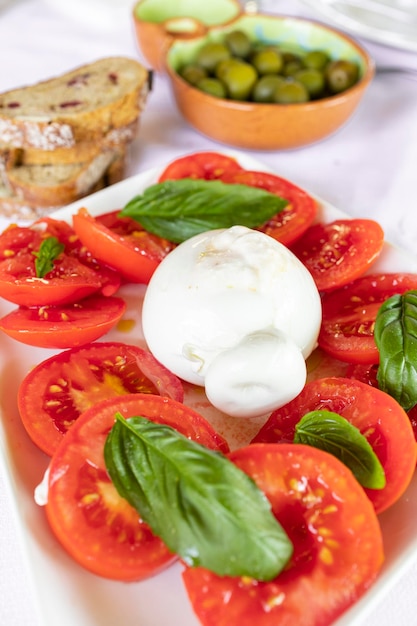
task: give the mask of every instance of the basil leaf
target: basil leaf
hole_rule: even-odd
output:
[[[272,513],[269,501],[253,480],[224,456],[188,439],[169,426],[158,424],[137,415],[126,420],[118,413],[115,424],[106,440],[104,454],[108,472],[120,495],[136,508],[141,517],[172,551],[178,554],[190,566],[203,566],[222,576],[248,576],[261,580],[270,580],[276,577],[287,563],[292,553],[292,544]]]
[[[360,484],[364,487],[374,489],[381,489],[385,487],[386,481],[384,469],[370,444],[357,428],[341,415],[325,410],[317,410],[308,413],[297,423],[294,443],[301,443],[312,446],[331,453],[344,463],[352,472]]]
[[[37,278],[42,278],[51,271],[54,269],[54,262],[63,251],[65,248],[64,244],[59,241],[56,237],[52,236],[43,240],[38,251],[33,253],[36,258],[35,261],[35,269]]]
[[[400,295],[395,295],[387,299],[381,306],[378,311],[375,324],[374,335],[375,341],[379,351],[380,360],[377,375],[378,387],[396,399],[407,412],[417,403],[417,291],[413,290]]]
[[[289,203],[275,194],[259,188],[241,184],[226,184],[219,180],[179,179],[155,184],[147,188],[142,194],[135,197],[121,210],[121,216],[128,216],[139,222],[143,228],[152,233],[176,243],[179,243],[199,233],[214,229],[230,227],[237,224],[252,228],[262,225]]]

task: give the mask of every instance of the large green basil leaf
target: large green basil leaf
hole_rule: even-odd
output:
[[[417,402],[417,291],[413,290],[400,295],[395,295],[387,299],[379,308],[375,323],[374,338],[379,351],[380,361],[377,374],[377,379],[379,388],[395,398],[406,411],[410,410]]]
[[[294,443],[301,443],[315,447],[333,454],[350,469],[360,484],[364,487],[375,489],[381,489],[385,487],[386,482],[384,470],[372,447],[364,436],[357,428],[341,415],[325,410],[318,410],[306,413],[296,426]]]
[[[33,254],[36,257],[35,262],[35,268],[37,278],[42,278],[47,274],[54,269],[55,261],[64,250],[66,246],[58,240],[55,236],[50,236],[43,240],[38,251],[34,251]]]
[[[203,566],[222,576],[249,576],[259,580],[271,580],[277,576],[291,557],[292,545],[284,531],[272,513],[269,501],[253,480],[224,456],[188,439],[170,427],[155,423],[140,416],[125,419],[118,413],[115,424],[107,438],[105,446],[105,461],[110,476],[118,491],[139,513],[141,517],[172,551],[178,554],[191,566]]]
[[[242,184],[226,184],[219,180],[181,179],[161,182],[150,186],[142,194],[135,197],[123,208],[120,215],[131,217],[137,221],[148,231],[176,243],[179,243],[195,235],[209,230],[240,225],[250,228],[255,228],[263,224],[285,207],[289,203],[275,194],[263,189]]]

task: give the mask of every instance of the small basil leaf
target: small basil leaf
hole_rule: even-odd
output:
[[[227,228],[237,224],[251,228],[261,226],[286,206],[288,202],[275,194],[259,188],[241,184],[226,184],[219,180],[180,179],[161,182],[150,186],[142,194],[135,197],[124,207],[120,214],[135,219],[148,231],[174,242],[179,243],[199,233],[218,228]]]
[[[155,423],[140,416],[125,419],[118,413],[115,424],[106,440],[104,454],[108,472],[117,490],[139,513],[141,517],[172,551],[180,555],[188,565],[205,567],[222,576],[248,576],[261,580],[271,580],[279,574],[292,555],[292,544],[272,513],[269,501],[253,480],[224,456],[186,438],[171,427]]]
[[[387,299],[379,308],[375,323],[374,336],[379,352],[380,361],[377,374],[377,379],[379,388],[395,398],[406,411],[410,410],[417,402],[417,291],[412,290],[400,295],[395,295]]]
[[[352,472],[360,484],[364,487],[374,489],[381,489],[385,487],[386,481],[384,469],[370,444],[357,428],[341,415],[325,410],[318,410],[306,413],[296,426],[294,443],[301,443],[312,446],[331,453],[344,463]]]
[[[35,269],[37,278],[42,278],[51,271],[54,269],[54,262],[63,251],[65,248],[64,244],[59,241],[56,237],[52,236],[43,240],[37,252],[32,252],[35,257]]]

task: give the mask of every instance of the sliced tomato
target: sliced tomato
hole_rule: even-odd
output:
[[[340,414],[357,428],[367,439],[384,468],[387,486],[378,490],[366,488],[364,490],[372,502],[377,513],[384,511],[397,501],[406,490],[414,473],[417,457],[417,447],[412,428],[407,415],[398,402],[386,393],[357,380],[339,377],[328,377],[309,382],[294,400],[272,413],[253,441],[265,443],[285,442],[294,441],[295,426],[307,412],[317,410],[327,410]]]
[[[313,224],[293,246],[292,250],[305,265],[312,275],[320,292],[326,292],[342,286],[362,276],[365,272],[379,256],[384,242],[384,232],[378,223],[369,219],[340,219],[327,224]]]
[[[317,214],[317,203],[309,194],[289,181],[273,174],[257,171],[246,170],[234,172],[227,171],[221,178],[224,183],[244,184],[260,188],[275,194],[287,200],[288,204],[285,208],[258,229],[274,238],[286,246],[293,244],[312,224]]]
[[[348,362],[365,363],[379,363],[379,353],[374,340],[374,327],[377,313],[379,308],[386,299],[396,294],[402,294],[409,290],[417,289],[417,274],[401,273],[387,273],[385,274],[372,274],[362,277],[343,287],[331,293],[325,294],[322,299],[322,324],[318,340],[320,347],[335,358]]]
[[[201,152],[181,157],[175,160],[166,167],[160,176],[158,180],[160,182],[185,178],[189,178],[204,179],[208,180],[221,178],[227,172],[235,172],[242,169],[236,159],[216,152]]]
[[[34,443],[47,454],[52,456],[64,435],[84,411],[103,399],[117,395],[133,393],[147,393],[170,397],[182,403],[184,396],[184,391],[181,381],[161,364],[147,351],[139,347],[116,342],[100,342],[64,351],[47,359],[31,369],[22,382],[18,391],[18,406],[23,425]]]
[[[288,535],[294,546],[294,553],[287,567],[272,582],[262,582],[246,577],[220,577],[202,568],[187,568],[183,573],[183,580],[194,610],[203,626],[302,626],[329,626],[367,590],[376,578],[384,558],[381,531],[371,504],[349,470],[339,461],[328,453],[299,444],[254,444],[232,452],[229,458],[252,478],[270,501],[273,513]]]
[[[0,319],[0,330],[12,338],[26,344],[39,347],[63,349],[79,346],[94,341],[107,333],[122,317],[127,306],[121,298],[93,295],[77,303],[60,306],[29,307],[19,307]]]
[[[83,567],[102,577],[126,581],[140,580],[155,574],[172,563],[176,557],[169,551],[160,538],[154,536],[149,528],[140,518],[136,510],[117,492],[106,471],[103,453],[104,444],[118,411],[125,417],[142,416],[159,423],[167,424],[188,437],[212,449],[226,453],[228,449],[226,442],[219,436],[205,419],[188,407],[169,398],[147,394],[131,394],[111,398],[98,403],[83,413],[61,442],[50,463],[48,485],[48,500],[45,508],[48,521],[57,538],[70,555]]]
[[[374,387],[378,387],[377,374],[378,368],[378,364],[359,364],[353,363],[351,364],[347,364],[346,373],[346,378],[353,378]],[[417,405],[406,412],[408,416],[413,430],[414,436],[417,442]]]
[[[82,207],[73,217],[73,223],[74,229],[80,239],[93,256],[101,261],[110,265],[119,272],[128,281],[147,284],[156,268],[162,260],[176,245],[146,231],[132,218],[119,216],[120,211],[115,211],[95,218],[89,214],[87,210]]]
[[[84,251],[72,228],[64,222],[47,218],[42,218],[29,227],[10,227],[0,235],[0,296],[16,304],[29,307],[47,305],[61,305],[75,302],[100,290],[107,295],[111,295],[120,287],[120,278],[113,270],[102,268],[97,264],[90,254]],[[42,277],[37,276],[35,262],[37,253],[43,241],[50,237],[55,237],[64,245],[64,249],[54,261],[52,270]]]

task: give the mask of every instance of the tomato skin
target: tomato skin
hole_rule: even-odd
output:
[[[381,253],[384,241],[384,233],[380,225],[372,219],[340,219],[327,224],[313,224],[292,247],[292,251],[305,265],[312,275],[319,291],[326,292],[341,287],[363,275]]]
[[[327,410],[340,414],[360,430],[373,448],[385,471],[386,485],[383,489],[363,489],[373,504],[376,512],[380,513],[394,504],[405,492],[414,474],[417,458],[417,447],[412,428],[407,414],[391,396],[358,380],[340,377],[327,377],[309,382],[294,400],[272,413],[253,441],[265,443],[292,442],[295,434],[295,426],[307,412],[317,410]]]
[[[205,419],[188,407],[169,398],[147,394],[130,394],[105,400],[85,411],[62,440],[51,460],[48,483],[48,499],[45,510],[48,521],[58,540],[69,554],[83,567],[97,575],[115,580],[128,581],[140,580],[154,575],[171,564],[176,558],[158,537],[154,536],[148,526],[141,521],[137,512],[117,492],[106,471],[103,452],[105,440],[115,421],[115,413],[120,412],[125,418],[141,415],[153,421],[171,426],[187,436],[214,450],[228,452],[227,444],[213,429]]]
[[[221,178],[227,172],[236,172],[242,169],[238,162],[234,158],[215,152],[201,152],[181,157],[175,160],[167,166],[158,178],[158,182],[187,178],[211,180]]]
[[[96,218],[90,215],[86,209],[82,208],[73,217],[73,227],[79,238],[94,257],[118,271],[125,279],[131,282],[147,284],[156,268],[169,251],[173,249],[174,245],[168,241],[146,232],[135,220],[127,217],[118,217],[119,210]]]
[[[61,349],[70,348],[90,343],[106,334],[122,317],[126,309],[126,305],[122,298],[93,295],[77,303],[60,306],[40,307],[20,307],[12,311],[0,319],[0,330],[10,337],[22,343],[39,347]]]
[[[333,292],[324,295],[322,299],[322,323],[318,341],[320,347],[332,356],[343,361],[356,363],[375,364],[379,362],[379,353],[374,340],[374,327],[377,313],[379,308],[386,299],[396,294],[402,294],[409,290],[417,289],[417,274],[403,273],[383,273],[364,276]]]
[[[181,381],[161,364],[147,351],[139,347],[116,342],[99,342],[67,350],[51,357],[32,368],[20,384],[18,392],[18,406],[23,425],[34,443],[45,453],[52,456],[64,436],[83,412],[88,408],[105,398],[132,393],[148,393],[169,397],[181,403],[184,398],[184,390]]]
[[[220,577],[202,568],[187,568],[183,573],[184,583],[195,612],[203,626],[328,626],[366,591],[377,575],[384,558],[381,531],[372,506],[349,470],[328,453],[299,444],[252,444],[230,453],[229,458],[253,479],[271,502],[273,512],[294,544],[294,554],[288,566],[272,581],[266,583],[247,578]]]
[[[244,170],[236,172],[228,172],[220,178],[225,183],[245,184],[251,186],[258,187],[275,194],[287,200],[288,204],[284,209],[266,223],[257,229],[267,234],[287,246],[292,245],[312,224],[317,214],[318,209],[316,201],[306,192],[289,181],[273,174],[249,170]]]

